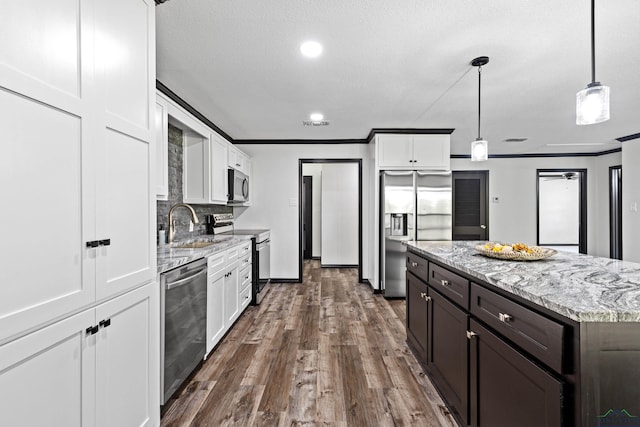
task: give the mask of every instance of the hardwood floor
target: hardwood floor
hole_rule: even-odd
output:
[[[367,285],[357,283],[357,269],[321,269],[318,261],[305,261],[303,284],[274,284],[261,305],[249,307],[231,330],[178,395],[167,403],[162,420],[162,426],[370,426],[455,426],[442,402],[406,345],[404,300],[386,300],[380,295],[375,295]]]

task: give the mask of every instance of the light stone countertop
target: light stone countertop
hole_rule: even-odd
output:
[[[406,246],[416,253],[424,255],[478,279],[578,322],[640,322],[640,263],[630,262],[559,251],[556,255],[537,261],[511,261],[489,258],[479,254],[473,247],[486,242],[470,241],[406,241]]]
[[[158,246],[157,251],[157,273],[159,274],[167,271],[187,263],[193,261],[206,257],[251,240],[251,235],[244,236],[240,235],[234,236],[225,236],[205,235],[198,238],[178,241],[166,245]],[[213,242],[213,244],[202,248],[179,248],[178,246],[193,242]]]

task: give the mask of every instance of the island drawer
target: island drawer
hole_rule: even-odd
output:
[[[407,260],[406,264],[407,270],[412,273],[417,277],[426,282],[428,275],[428,261],[421,257],[407,251]]]
[[[429,278],[428,283],[435,289],[463,308],[468,310],[469,306],[469,281],[463,277],[444,268],[434,263],[430,263],[429,268]]]
[[[565,326],[518,303],[501,296],[475,283],[471,283],[471,313],[501,334],[554,370],[559,373],[563,373],[563,342],[565,334]]]

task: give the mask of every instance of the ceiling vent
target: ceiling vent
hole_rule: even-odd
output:
[[[525,141],[529,138],[508,138],[504,140],[504,142],[511,143],[520,143]]]
[[[306,126],[327,126],[331,123],[328,121],[324,120],[320,121],[304,120],[303,121],[303,125]]]

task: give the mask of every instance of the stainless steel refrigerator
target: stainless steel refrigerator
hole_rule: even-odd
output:
[[[406,276],[406,247],[401,242],[412,240],[452,240],[452,179],[451,172],[426,171],[382,171],[380,176],[381,182],[381,225],[380,271],[381,287],[386,298],[405,298]]]

